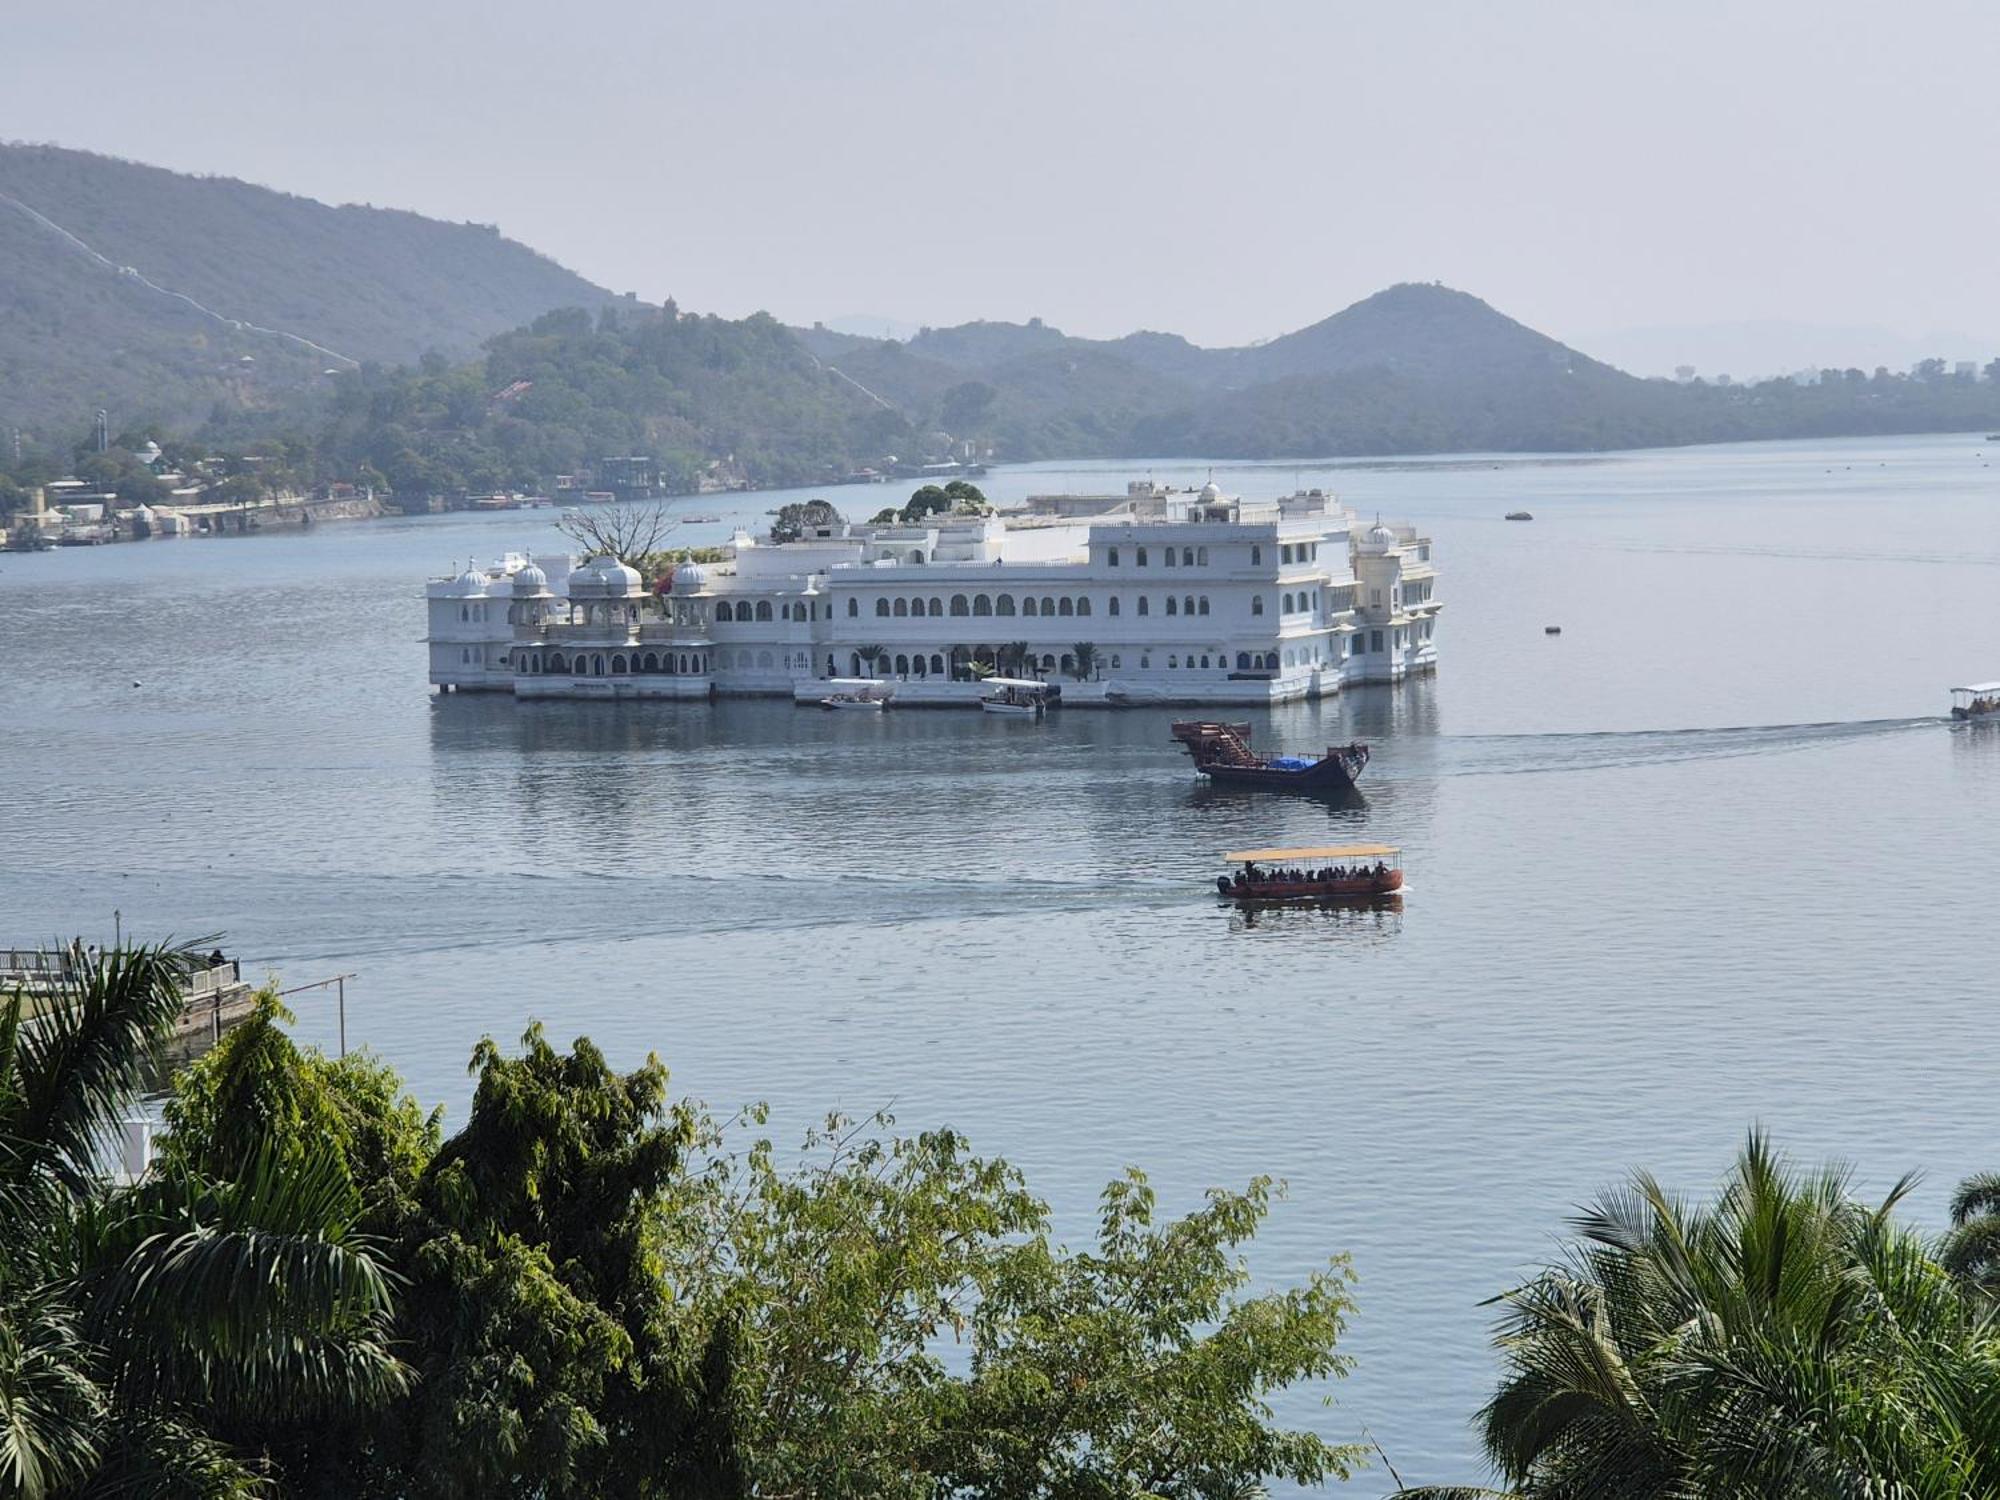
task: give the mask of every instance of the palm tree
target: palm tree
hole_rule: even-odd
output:
[[[1945,1241],[1940,1258],[1947,1269],[1991,1294],[2000,1295],[2000,1173],[1980,1173],[1963,1181],[1954,1195],[1950,1210],[1952,1228]]]
[[[1093,642],[1081,641],[1073,644],[1072,651],[1074,659],[1073,677],[1080,682],[1088,681],[1095,667],[1097,648]]]
[[[996,653],[1004,671],[1011,675],[1019,676],[1023,674],[1030,647],[1026,641],[1018,641],[1007,644]]]
[[[1968,1302],[1917,1236],[1889,1216],[1910,1185],[1906,1178],[1875,1207],[1855,1201],[1843,1171],[1798,1175],[1754,1133],[1713,1206],[1691,1207],[1642,1173],[1575,1221],[1581,1238],[1563,1262],[1501,1298],[1507,1309],[1497,1339],[1507,1367],[1499,1390],[1482,1412],[1484,1447],[1513,1494],[1538,1500],[1599,1494],[1641,1500],[1858,1495],[1969,1497],[1993,1494],[2000,1481],[2000,1344],[1991,1311]],[[1485,1492],[1463,1488],[1399,1491],[1406,1499],[1459,1500]]]
[[[854,653],[866,664],[871,677],[876,672],[875,664],[877,660],[886,654],[886,648],[880,645],[865,645],[855,648]]]
[[[359,1204],[342,1165],[322,1155],[285,1165],[260,1157],[228,1179],[158,1169],[132,1185],[111,1184],[96,1166],[100,1149],[148,1081],[180,1015],[191,949],[132,945],[97,954],[71,944],[53,992],[0,998],[0,1247],[0,1492],[37,1499],[82,1488],[155,1492],[246,1493],[262,1481],[230,1439],[370,1407],[401,1391],[406,1372],[387,1350],[390,1275],[351,1228]]]

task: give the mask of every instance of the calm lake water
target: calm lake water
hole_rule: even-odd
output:
[[[1692,1191],[1708,1187],[1754,1121],[1806,1158],[1845,1157],[1871,1188],[1922,1168],[1916,1211],[1934,1221],[1959,1175],[2000,1165],[2000,1094],[1993,1089],[1991,941],[2000,886],[2000,732],[1941,722],[1948,684],[2000,676],[2000,448],[1968,436],[1556,458],[1215,467],[1223,487],[1256,496],[1325,484],[1365,513],[1418,520],[1436,537],[1444,607],[1437,678],[1265,715],[1257,740],[1301,751],[1360,736],[1376,745],[1359,810],[1200,788],[1159,712],[1067,713],[1036,727],[963,712],[826,715],[779,703],[530,705],[426,695],[421,582],[469,557],[552,543],[548,513],[427,518],[278,535],[0,558],[0,942],[74,933],[211,934],[293,984],[350,969],[349,1035],[391,1058],[422,1098],[463,1106],[470,1046],[542,1018],[560,1039],[587,1032],[626,1065],[657,1049],[682,1089],[720,1106],[769,1098],[787,1122],[890,1105],[907,1128],[949,1123],[1024,1166],[1079,1240],[1104,1180],[1141,1163],[1174,1210],[1266,1171],[1291,1185],[1251,1258],[1258,1277],[1285,1281],[1344,1249],[1359,1272],[1351,1380],[1285,1398],[1284,1415],[1340,1438],[1371,1431],[1409,1482],[1478,1478],[1471,1417],[1495,1375],[1483,1300],[1547,1257],[1571,1207],[1636,1164]],[[1411,888],[1403,915],[1231,915],[1207,894],[1221,848],[1356,837],[1404,844]],[[997,499],[1155,477],[1199,483],[1206,465],[1009,468],[985,483]],[[793,495],[689,499],[681,509],[752,521]],[[299,996],[303,1035],[331,1042],[331,1004]],[[864,515],[902,491],[837,489],[828,498]]]

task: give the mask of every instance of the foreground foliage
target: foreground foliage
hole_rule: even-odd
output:
[[[1891,1219],[1908,1181],[1871,1206],[1856,1200],[1844,1172],[1797,1173],[1754,1134],[1713,1205],[1691,1206],[1642,1173],[1576,1220],[1579,1239],[1564,1262],[1507,1295],[1499,1339],[1507,1373],[1482,1415],[1484,1443],[1496,1470],[1520,1497],[1696,1497],[1980,1497],[2000,1493],[2000,1331],[1990,1299],[1950,1273],[1918,1235]],[[1438,1500],[1486,1492],[1433,1488],[1403,1493]]]

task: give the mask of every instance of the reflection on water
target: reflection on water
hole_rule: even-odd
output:
[[[908,1126],[950,1122],[1025,1166],[1069,1233],[1087,1234],[1098,1187],[1128,1161],[1146,1164],[1169,1207],[1267,1170],[1292,1186],[1251,1260],[1257,1274],[1294,1279],[1336,1249],[1355,1253],[1361,1309],[1345,1342],[1360,1368],[1330,1412],[1313,1389],[1286,1396],[1282,1415],[1345,1439],[1368,1427],[1412,1480],[1476,1477],[1470,1418],[1491,1385],[1485,1298],[1544,1255],[1570,1206],[1637,1163],[1690,1190],[1709,1182],[1753,1119],[1809,1155],[1847,1155],[1871,1183],[1926,1169],[1916,1208],[1935,1219],[1957,1175],[1994,1166],[2000,1114],[1978,1039],[1990,1029],[1990,986],[1962,957],[2000,891],[2000,727],[1941,724],[1944,684],[2000,674],[1996,484],[1944,438],[1836,445],[1841,453],[1792,444],[1557,464],[1217,467],[1222,484],[1259,494],[1328,481],[1364,510],[1420,518],[1439,541],[1441,675],[1248,716],[1259,748],[1311,752],[1359,738],[1374,747],[1357,799],[1343,804],[1211,787],[1167,734],[1174,711],[1062,712],[1037,725],[944,710],[831,715],[776,702],[565,704],[424,695],[420,579],[458,557],[547,544],[545,515],[447,517],[227,542],[89,549],[0,561],[0,618],[34,640],[0,671],[0,941],[71,931],[209,932],[294,980],[350,970],[349,1032],[389,1056],[423,1096],[462,1107],[471,1042],[542,1018],[559,1038],[589,1033],[624,1063],[657,1048],[682,1087],[723,1105],[768,1097],[793,1119],[893,1102]],[[1408,911],[1222,909],[1212,886],[1223,849],[1368,840],[1404,847]],[[998,471],[989,493],[1123,484],[1124,470]],[[1862,544],[1890,509],[1924,556],[1880,556]],[[1898,600],[1895,629],[1858,627],[1857,601]],[[303,1033],[330,1042],[332,1012],[301,996]],[[722,527],[789,497],[725,497]],[[1206,465],[1154,465],[1157,479],[1199,483]]]

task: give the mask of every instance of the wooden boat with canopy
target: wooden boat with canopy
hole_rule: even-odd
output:
[[[1380,898],[1396,895],[1403,887],[1400,848],[1384,844],[1354,844],[1329,846],[1277,847],[1226,852],[1222,859],[1239,867],[1234,874],[1216,877],[1216,888],[1222,898],[1245,902],[1303,903]]]
[[[1951,688],[1952,697],[1951,718],[1959,721],[2000,719],[2000,682],[1988,682]]]
[[[1339,794],[1350,792],[1369,759],[1369,747],[1359,742],[1328,748],[1323,756],[1259,756],[1250,747],[1251,725],[1210,721],[1178,721],[1171,725],[1171,736],[1186,747],[1198,771],[1218,784],[1275,790]]]

